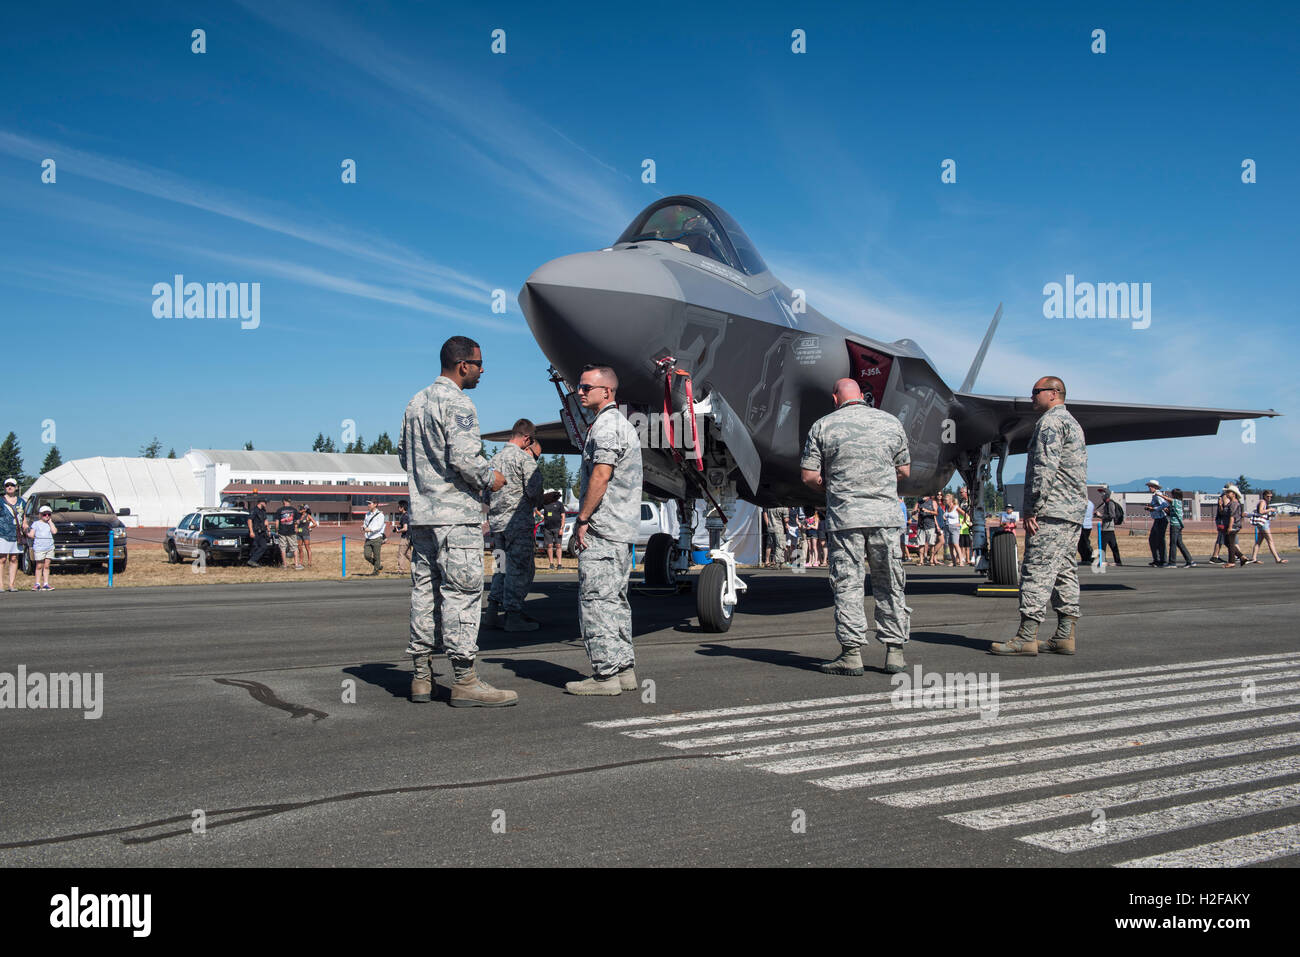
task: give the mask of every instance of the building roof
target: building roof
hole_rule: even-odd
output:
[[[132,517],[125,523],[149,526],[170,524],[176,516],[192,509],[201,502],[202,492],[194,476],[192,465],[185,459],[159,459],[111,457],[93,457],[68,461],[39,477],[27,493],[68,490],[86,490],[105,494],[114,509],[130,508]]]
[[[215,463],[228,463],[232,470],[255,472],[316,472],[339,473],[355,476],[368,474],[401,475],[406,474],[396,455],[383,454],[307,452],[294,452],[241,450],[192,449]]]

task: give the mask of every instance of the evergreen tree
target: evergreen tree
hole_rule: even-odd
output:
[[[387,432],[383,432],[376,441],[369,446],[367,452],[371,454],[396,454],[396,449]]]
[[[11,431],[0,445],[0,480],[10,477],[19,478],[20,488],[23,483],[21,450],[16,434]]]
[[[320,451],[329,453],[333,453],[337,451],[332,439],[332,437],[326,437],[323,444],[319,450]]]
[[[1248,479],[1242,473],[1238,478],[1235,484],[1237,485],[1243,497],[1248,493],[1252,492],[1253,490]]]
[[[144,446],[140,447],[140,455],[149,459],[155,459],[159,457],[162,447],[156,435],[151,442]]]
[[[62,463],[61,455],[56,445],[52,445],[44,460],[40,470],[42,474],[47,473],[60,466]]]
[[[244,446],[244,450],[254,450],[253,442],[250,440],[245,442]]]
[[[175,460],[177,456],[174,448],[170,448],[167,458]]]
[[[313,442],[311,448],[312,452],[317,452],[324,451],[325,441],[323,433],[319,432],[317,436]]]

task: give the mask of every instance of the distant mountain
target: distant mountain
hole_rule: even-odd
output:
[[[1187,491],[1218,491],[1225,483],[1237,481],[1238,476],[1169,476],[1158,474],[1145,476],[1122,484],[1111,483],[1111,490],[1117,492],[1141,492],[1146,490],[1146,482],[1153,477],[1159,481],[1164,489],[1177,487]],[[1300,493],[1300,477],[1293,477],[1265,480],[1247,476],[1252,490],[1273,489],[1276,495],[1281,496]],[[1024,476],[1023,472],[1005,481],[1009,484],[1023,483]],[[1096,482],[1096,478],[1090,478],[1090,482]]]

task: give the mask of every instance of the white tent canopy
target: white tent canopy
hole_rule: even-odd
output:
[[[33,484],[26,494],[50,491],[92,491],[104,494],[115,511],[127,507],[132,513],[122,521],[128,526],[168,527],[202,503],[202,490],[187,459],[165,459],[93,457],[69,461],[42,475]]]

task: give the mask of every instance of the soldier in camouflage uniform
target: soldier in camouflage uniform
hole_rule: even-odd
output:
[[[770,552],[770,565],[778,568],[783,566],[784,559],[787,513],[787,509],[780,507],[764,509],[764,515],[767,523],[766,532],[766,545]]]
[[[581,504],[573,532],[577,538],[581,632],[593,670],[592,678],[566,683],[566,692],[579,695],[614,695],[637,688],[630,608],[627,595],[633,547],[639,527],[642,490],[642,462],[639,434],[615,404],[618,378],[608,366],[588,366],[581,376],[579,391],[584,408],[597,411],[584,445],[581,469]]]
[[[414,396],[406,408],[398,456],[408,476],[411,506],[409,531],[412,548],[410,640],[406,651],[413,657],[415,669],[411,687],[411,701],[432,700],[431,658],[437,644],[444,643],[456,676],[449,703],[455,707],[515,705],[517,693],[495,689],[478,678],[475,668],[483,577],[483,540],[481,528],[481,498],[483,491],[500,489],[505,480],[483,457],[476,409],[463,390],[475,388],[483,370],[480,346],[468,337],[454,336],[441,347],[442,374],[431,386]]]
[[[1071,655],[1075,653],[1076,624],[1080,614],[1077,568],[1074,558],[1087,505],[1086,497],[1087,452],[1084,432],[1065,406],[1065,384],[1056,376],[1039,379],[1032,392],[1034,408],[1040,415],[1029,442],[1022,514],[1025,522],[1027,538],[1020,573],[1020,628],[1011,640],[990,645],[995,655],[1038,655],[1037,629],[1045,617],[1049,597],[1058,617],[1056,631],[1042,649],[1048,652]]]
[[[860,648],[869,639],[864,606],[864,576],[869,567],[875,608],[876,636],[887,648],[885,672],[898,673],[905,669],[902,647],[910,637],[910,612],[905,603],[905,582],[899,533],[902,517],[898,502],[898,480],[910,474],[910,454],[903,426],[895,416],[867,405],[855,380],[842,378],[835,385],[836,410],[812,424],[801,458],[802,479],[809,488],[826,494],[826,521],[830,579],[835,601],[836,637],[842,647],[840,656],[819,666],[827,674],[864,675]]]
[[[494,543],[494,570],[484,622],[488,628],[499,628],[500,611],[505,611],[505,631],[510,632],[536,631],[540,624],[523,614],[524,601],[535,577],[535,546],[533,512],[540,504],[544,489],[536,461],[541,447],[535,443],[533,422],[521,418],[513,426],[511,439],[492,460],[492,467],[505,477],[505,486],[490,495],[488,522]]]

